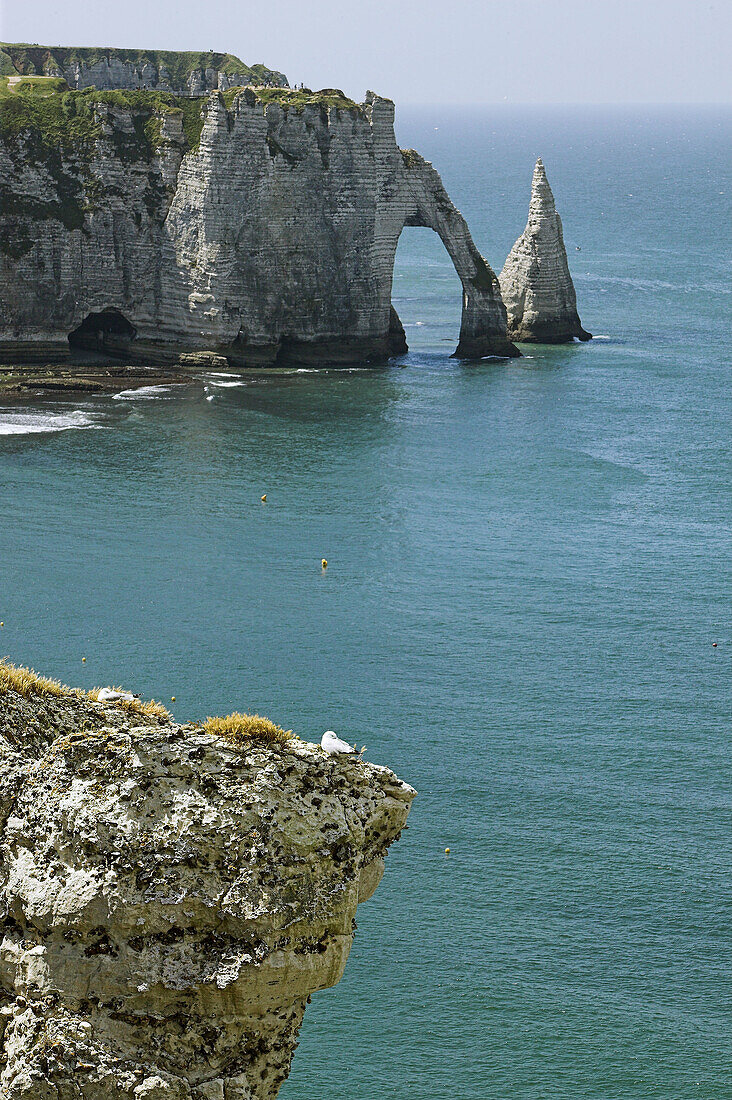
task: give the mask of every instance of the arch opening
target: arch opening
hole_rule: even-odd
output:
[[[70,349],[97,353],[114,357],[124,357],[136,336],[136,329],[118,309],[106,309],[99,312],[89,313],[79,326],[67,335]]]
[[[393,269],[391,297],[393,327],[395,313],[403,328],[406,339],[404,350],[428,350],[449,355],[456,346],[461,327],[463,303],[463,287],[453,261],[438,233],[430,227],[417,225],[408,221],[399,235]]]

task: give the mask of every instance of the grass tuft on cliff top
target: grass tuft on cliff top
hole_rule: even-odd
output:
[[[294,738],[292,730],[285,730],[265,717],[235,712],[225,717],[209,717],[203,725],[204,731],[227,741],[235,747],[242,748],[253,742],[272,744],[283,744]]]
[[[12,690],[27,699],[35,697],[49,697],[87,699],[97,703],[99,687],[87,692],[82,689],[74,689],[63,684],[58,680],[38,675],[33,669],[21,666],[16,666],[4,658],[0,662],[0,694]],[[119,700],[106,705],[115,705],[132,713],[160,719],[170,720],[171,716],[165,707],[153,700],[144,701],[136,700]]]
[[[172,715],[164,706],[154,700],[144,701],[136,699],[129,700],[119,699],[103,704],[116,706],[131,713],[159,719],[172,720]],[[98,694],[101,688],[96,688],[84,694],[93,701],[98,702]],[[123,691],[127,689],[114,686],[113,690]]]
[[[47,696],[62,697],[74,694],[72,689],[64,685],[60,681],[38,675],[33,669],[14,665],[5,659],[0,661],[0,692],[14,691],[28,699],[37,696]]]

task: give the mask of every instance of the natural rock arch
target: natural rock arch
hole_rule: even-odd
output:
[[[502,301],[497,277],[476,247],[464,218],[451,201],[437,172],[430,163],[413,150],[406,150],[402,152],[407,185],[404,191],[404,213],[391,249],[391,268],[392,274],[398,241],[404,227],[414,226],[432,229],[440,238],[452,262],[463,288],[462,315],[458,346],[453,354],[454,358],[475,359],[490,355],[517,356],[519,352],[506,335],[506,311]]]
[[[419,155],[396,146],[393,103],[369,93],[361,105],[327,90],[298,102],[261,97],[251,88],[226,97],[215,92],[200,104],[201,132],[186,136],[180,112],[165,113],[159,146],[149,141],[130,144],[130,134],[148,133],[151,109],[121,93],[115,103],[93,102],[104,125],[95,129],[93,165],[69,220],[62,191],[52,186],[42,222],[35,211],[17,214],[16,193],[35,195],[47,179],[27,150],[0,140],[0,156],[13,166],[14,189],[6,208],[0,195],[0,233],[23,245],[0,255],[0,357],[68,357],[69,344],[138,362],[204,364],[223,356],[234,369],[292,361],[329,365],[378,361],[404,350],[404,336],[391,304],[393,266],[399,237],[405,225],[431,227],[443,241],[462,283],[462,318],[456,356],[467,359],[520,354],[508,336],[506,312],[496,277],[475,246],[463,217],[453,206],[434,168]],[[63,158],[64,175],[79,175],[78,155],[73,140]],[[123,310],[128,329],[116,318]],[[83,321],[91,302],[96,311]]]

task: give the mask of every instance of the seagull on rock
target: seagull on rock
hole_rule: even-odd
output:
[[[97,695],[98,702],[107,702],[130,701],[140,698],[139,694],[135,695],[129,692],[106,688],[101,688]]]
[[[353,758],[360,758],[365,749],[365,747],[359,752],[355,746],[352,746],[338,737],[334,731],[328,730],[323,735],[321,739],[321,747],[329,756],[347,756]]]

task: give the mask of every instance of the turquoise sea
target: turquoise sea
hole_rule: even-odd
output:
[[[182,390],[0,409],[0,652],[74,684],[120,683],[174,704],[180,719],[246,708],[264,713],[314,740],[331,726],[419,788],[408,831],[391,852],[380,891],[359,911],[359,930],[343,982],[312,999],[284,1100],[721,1100],[732,1096],[732,904],[730,729],[730,228],[732,113],[719,110],[399,110],[398,138],[432,160],[496,270],[525,224],[533,159],[542,154],[563,220],[582,321],[597,339],[563,348],[526,347],[526,358],[468,366],[449,359],[459,326],[460,286],[440,241],[427,230],[404,230],[393,293],[412,351],[402,363],[376,369],[221,377]]]

